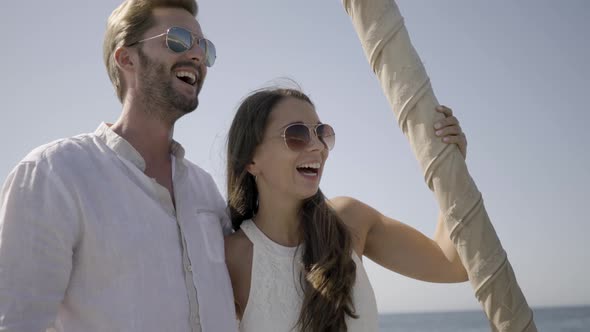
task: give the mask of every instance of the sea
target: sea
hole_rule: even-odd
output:
[[[489,332],[490,328],[488,321],[483,311],[455,311],[449,312],[407,313],[379,314],[379,324],[381,332],[388,332],[392,331],[399,332]],[[575,307],[555,307],[533,308],[534,321],[539,332],[590,332],[590,306],[577,306]]]

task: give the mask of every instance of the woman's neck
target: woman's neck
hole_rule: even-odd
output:
[[[259,201],[259,208],[254,220],[258,228],[273,241],[281,245],[291,247],[297,246],[301,241],[301,227],[299,213],[301,202],[294,200],[283,199],[277,196],[263,197],[260,194]]]

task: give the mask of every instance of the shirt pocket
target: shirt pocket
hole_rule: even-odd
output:
[[[201,230],[201,234],[203,237],[203,242],[209,259],[218,263],[225,263],[224,240],[223,233],[219,216],[212,211],[204,210],[197,210],[197,216]]]

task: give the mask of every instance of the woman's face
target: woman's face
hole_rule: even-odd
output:
[[[262,143],[256,148],[252,164],[249,167],[249,171],[257,177],[257,184],[259,192],[263,195],[267,194],[276,197],[292,198],[300,200],[313,196],[318,190],[323,168],[329,152],[325,145],[318,138],[312,128],[311,141],[298,151],[294,151],[287,146],[282,136],[286,127],[294,123],[301,123],[311,125],[320,124],[319,118],[313,106],[307,102],[293,97],[286,97],[277,104],[270,114]]]

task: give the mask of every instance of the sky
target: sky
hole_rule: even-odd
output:
[[[484,198],[485,206],[509,258],[528,303],[533,307],[590,304],[590,244],[590,218],[587,211],[590,195],[590,112],[587,102],[590,89],[590,2],[583,0],[552,1],[548,0],[496,1],[472,0],[397,0],[409,33],[430,77],[438,100],[454,110],[468,139],[467,166]],[[328,160],[321,186],[326,196],[352,196],[430,236],[434,233],[438,212],[436,201],[424,182],[423,175],[366,60],[353,27],[339,0],[254,0],[250,1],[200,0],[199,20],[204,32],[217,46],[218,60],[207,76],[197,111],[178,121],[174,137],[187,149],[187,157],[211,173],[225,196],[224,154],[227,131],[239,102],[249,91],[289,79],[296,81],[314,102],[321,120],[334,126],[338,141]],[[3,181],[18,161],[36,146],[61,138],[92,131],[102,122],[115,122],[122,110],[102,62],[102,43],[107,17],[121,0],[80,1],[59,0],[55,1],[0,1],[0,29],[3,33],[0,57],[0,176]],[[450,285],[420,282],[392,273],[366,259],[364,264],[375,291],[380,312],[405,312],[474,309],[480,308],[468,283]]]

